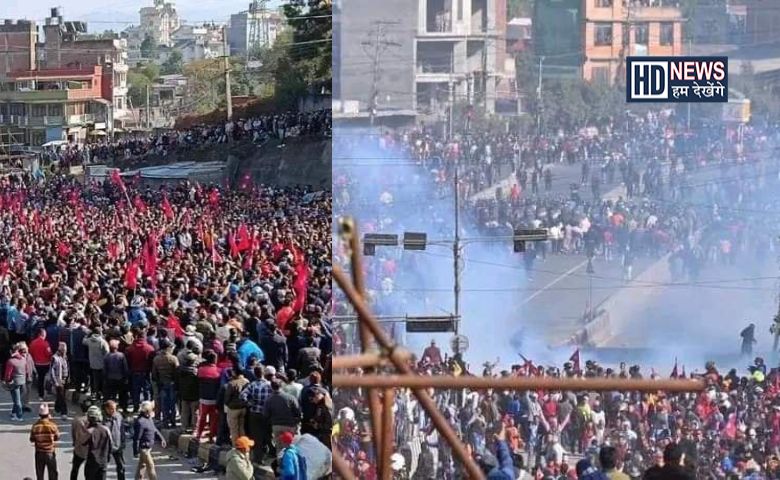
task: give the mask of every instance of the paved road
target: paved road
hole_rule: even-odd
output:
[[[0,395],[0,447],[0,463],[2,470],[0,477],[5,480],[21,480],[27,477],[35,478],[34,457],[34,450],[29,440],[29,433],[34,418],[28,413],[25,423],[9,422],[11,402],[8,392],[3,389]],[[163,451],[157,446],[154,456],[159,480],[188,479],[200,479],[217,480],[214,474],[197,474],[190,471],[195,465],[189,460],[170,449]],[[69,478],[72,458],[72,439],[70,429],[71,420],[63,421],[57,417],[55,420],[61,430],[61,438],[57,451],[59,478],[64,479]],[[129,444],[125,452],[126,468],[126,478],[133,479],[136,471],[136,462],[133,458],[131,445]],[[117,479],[113,461],[109,467],[108,479]],[[39,403],[35,400],[32,405],[36,414]],[[79,478],[84,478],[83,471]]]

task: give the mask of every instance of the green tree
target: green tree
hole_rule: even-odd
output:
[[[157,64],[149,63],[141,68],[140,73],[148,78],[150,82],[155,82],[159,78],[160,74],[160,68]]]
[[[147,34],[141,44],[140,49],[142,58],[152,59],[157,58],[157,46],[152,36]]]
[[[282,7],[292,33],[292,40],[287,47],[290,64],[285,66],[298,71],[306,84],[311,85],[332,81],[332,4],[330,0],[290,0]]]
[[[225,105],[225,95],[224,68],[222,59],[206,59],[192,62],[184,66],[183,73],[188,78],[189,101],[192,109],[197,113],[201,114],[210,112]]]
[[[152,81],[144,74],[130,70],[127,75],[128,91],[128,95],[134,107],[144,106],[146,102],[146,88],[151,85]]]
[[[179,50],[173,49],[170,54],[166,60],[161,67],[161,73],[165,75],[174,74],[178,74],[182,73],[183,67],[183,56]]]

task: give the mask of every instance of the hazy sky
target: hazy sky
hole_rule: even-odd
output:
[[[154,0],[71,0],[67,2],[60,0],[0,0],[0,18],[19,19],[23,18],[41,21],[48,16],[51,7],[62,5],[63,16],[68,20],[79,20],[89,22],[89,31],[101,31],[108,28],[120,30],[131,23],[138,24],[138,8],[152,5]],[[181,19],[201,22],[208,20],[223,22],[229,20],[229,15],[248,8],[250,0],[173,0]],[[268,6],[279,6],[282,0],[272,0]]]

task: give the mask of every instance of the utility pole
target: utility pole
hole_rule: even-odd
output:
[[[386,35],[386,27],[389,25],[395,25],[400,22],[395,21],[375,21],[373,24],[373,34],[369,36],[369,40],[365,41],[361,43],[365,52],[372,60],[372,87],[369,105],[369,113],[371,126],[375,126],[375,119],[377,111],[379,91],[378,90],[378,84],[381,73],[380,68],[380,60],[382,53],[390,47],[400,47],[401,43],[387,40]]]
[[[150,87],[147,83],[146,88],[146,100],[145,104],[146,108],[146,116],[145,114],[146,120],[146,127],[147,129],[151,129],[150,113]]]
[[[448,85],[449,86],[448,117],[448,139],[452,139],[453,134],[454,112],[454,102],[455,98],[454,91],[454,85],[452,77],[450,77]],[[450,75],[454,74],[454,58],[452,55],[450,58]]]
[[[230,67],[230,61],[229,48],[227,38],[227,29],[223,25],[224,72],[225,80],[226,110],[227,114],[227,121],[230,122],[232,118],[232,95],[231,90]]]
[[[543,64],[545,57],[540,55],[539,62],[538,78],[537,99],[537,135],[541,135],[541,124],[543,109],[542,83],[543,73]]]
[[[455,164],[454,181],[455,231],[453,246],[454,278],[454,305],[455,327],[455,335],[459,334],[460,314],[460,294],[461,288],[460,283],[461,251],[461,247],[459,230],[460,216],[459,181],[459,163],[456,158]]]

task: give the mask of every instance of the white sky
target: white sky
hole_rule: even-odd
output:
[[[65,20],[75,20],[88,21],[89,32],[102,31],[106,29],[120,30],[132,23],[138,24],[138,10],[144,6],[151,6],[154,0],[70,0],[66,3],[62,0],[0,0],[0,18],[23,19],[37,20],[42,23],[43,19],[49,16],[50,8],[60,5]],[[174,0],[179,16],[191,23],[199,23],[209,20],[220,22],[226,22],[231,14],[247,9],[251,0]],[[282,0],[271,0],[269,7],[275,7],[281,4]]]

